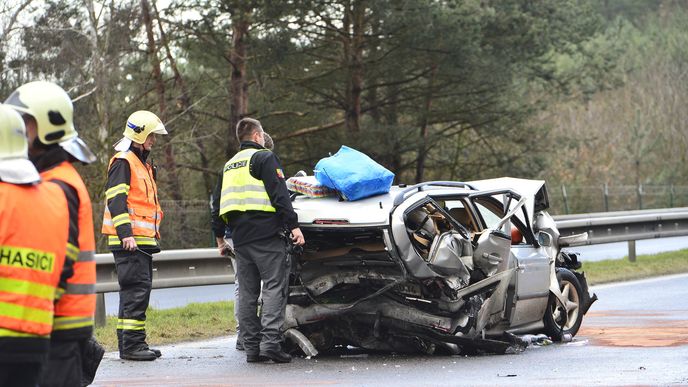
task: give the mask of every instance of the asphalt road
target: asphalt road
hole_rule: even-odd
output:
[[[151,306],[160,309],[165,309],[183,306],[193,302],[207,302],[229,300],[234,300],[234,285],[215,285],[184,288],[160,289],[153,290],[151,296]],[[613,243],[607,244],[575,247],[570,250],[581,252],[580,258],[584,261],[593,261],[622,258],[628,254],[627,243]],[[667,238],[638,241],[636,247],[638,255],[653,254],[666,251],[673,251],[688,248],[688,237]],[[105,296],[106,314],[117,315],[119,298],[117,293],[107,293]]]
[[[354,352],[341,356],[297,358],[290,364],[246,364],[244,353],[234,350],[234,336],[215,340],[162,347],[163,357],[153,362],[140,363],[120,361],[115,353],[108,353],[101,364],[95,385],[102,386],[299,386],[319,385],[352,386],[375,386],[534,385],[538,386],[569,385],[587,386],[594,385],[688,385],[688,297],[687,274],[646,280],[599,286],[592,289],[601,298],[591,308],[578,335],[569,343],[527,348],[522,354],[467,357],[459,356],[403,356],[364,354]]]

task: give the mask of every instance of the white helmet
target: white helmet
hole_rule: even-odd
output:
[[[0,103],[0,179],[4,182],[15,184],[28,184],[40,181],[40,177],[34,165],[28,159],[28,147],[24,123],[20,115],[9,106]]]
[[[159,134],[164,135],[169,134],[159,117],[150,111],[141,110],[135,112],[130,115],[125,126],[122,139],[115,144],[115,149],[119,151],[124,151],[128,150],[132,142],[142,145],[150,134]]]
[[[11,106],[20,113],[31,115],[37,122],[37,137],[40,142],[46,145],[59,144],[63,149],[82,162],[87,163],[95,161],[96,157],[79,137],[73,123],[73,107],[70,97],[61,87],[53,83],[44,81],[35,81],[23,85],[14,91],[7,99],[5,103]]]

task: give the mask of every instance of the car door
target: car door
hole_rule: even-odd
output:
[[[525,207],[519,204],[520,202],[511,201],[508,209],[510,214],[509,219],[511,239],[510,244],[511,263],[516,266],[515,291],[512,305],[512,309],[509,314],[510,326],[527,328],[532,324],[540,324],[546,306],[549,293],[549,281],[550,259],[545,250],[539,246],[533,234]],[[488,219],[494,219],[500,215],[499,211],[494,205],[494,200],[486,200],[486,198],[476,198],[475,205],[481,212]]]
[[[491,191],[485,193],[475,194],[470,197],[472,205],[477,215],[475,220],[479,225],[479,230],[474,236],[476,247],[474,253],[474,264],[488,277],[505,270],[511,266],[510,259],[511,238],[510,233],[512,211],[507,211],[521,198],[509,191]]]

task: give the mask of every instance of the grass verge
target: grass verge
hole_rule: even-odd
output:
[[[234,302],[230,301],[202,303],[191,303],[184,307],[160,310],[149,308],[146,314],[147,318],[146,324],[147,342],[152,346],[188,341],[200,340],[228,335],[235,332],[236,325],[233,315]],[[105,346],[108,351],[117,350],[116,322],[117,318],[113,316],[108,316],[106,326],[96,328],[95,335],[98,341]]]
[[[628,258],[593,262],[583,262],[581,270],[585,272],[589,285],[623,281],[645,278],[664,275],[688,272],[688,249],[678,251],[661,253],[659,254],[638,256],[634,263],[628,261]]]
[[[195,303],[179,308],[161,310],[149,309],[147,313],[147,329],[148,343],[154,346],[172,343],[205,339],[227,335],[235,332],[236,324],[233,317],[234,302],[229,301],[223,302]],[[582,268],[585,272],[589,285],[637,279],[670,274],[688,272],[688,250],[683,250],[652,255],[638,256],[635,263],[629,262],[627,258],[594,262],[584,262]],[[96,338],[110,351],[117,350],[116,325],[116,317],[108,317],[106,327],[96,328]]]

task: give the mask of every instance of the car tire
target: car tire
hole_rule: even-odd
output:
[[[569,334],[571,338],[576,335],[582,322],[583,314],[581,307],[583,298],[583,293],[581,285],[577,277],[570,271],[566,269],[558,268],[556,274],[560,289],[565,298],[568,300],[564,309],[554,294],[550,293],[546,311],[543,320],[545,328],[545,333],[555,341],[561,341],[563,336]]]

